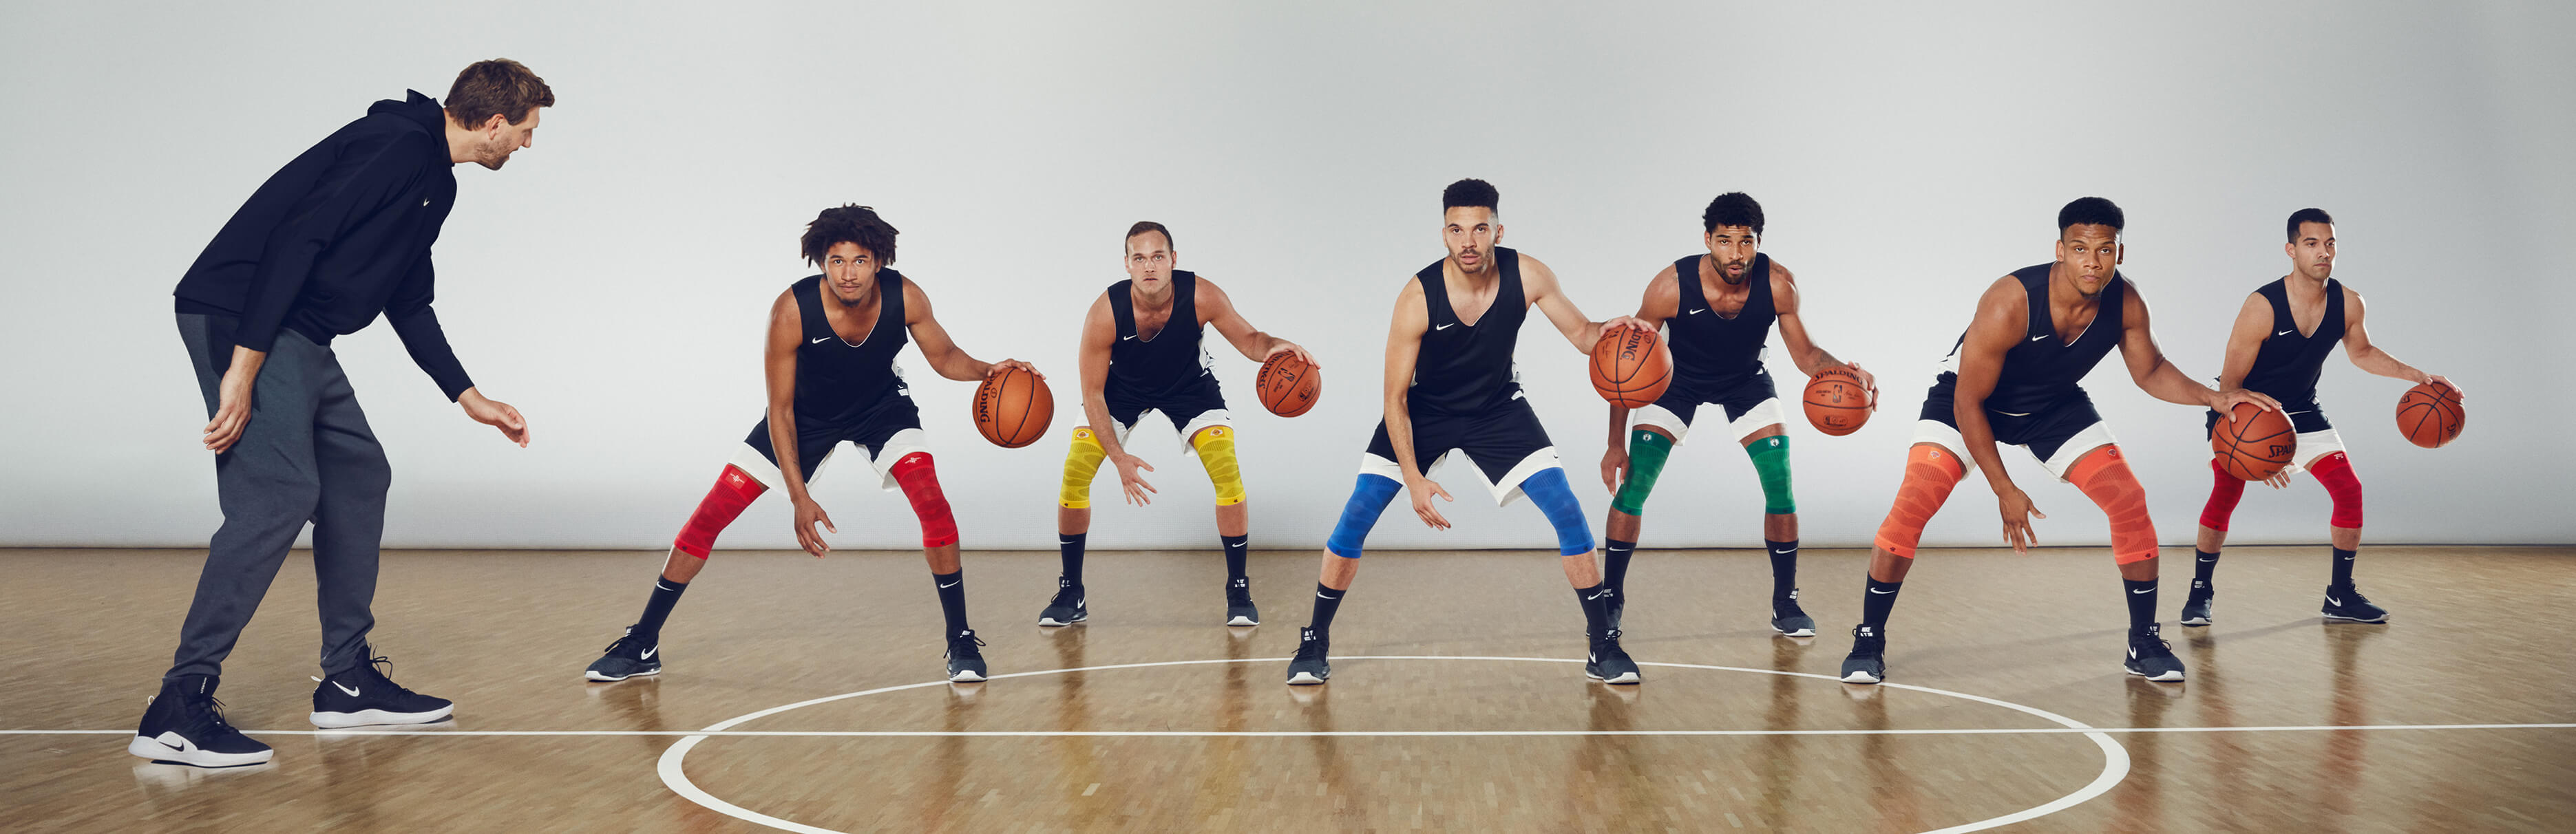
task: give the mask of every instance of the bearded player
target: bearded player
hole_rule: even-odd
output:
[[[1973,462],[1997,494],[2004,537],[2019,555],[2037,541],[2030,517],[2046,518],[2003,467],[1997,443],[2022,446],[2053,476],[2075,486],[2105,512],[2130,618],[2125,670],[2152,681],[2181,681],[2185,672],[2156,623],[2157,543],[2144,495],[2120,448],[2078,382],[2117,346],[2135,385],[2160,400],[2224,411],[2242,402],[2278,409],[2271,397],[2241,389],[2219,391],[2200,385],[2166,359],[2152,338],[2146,302],[2117,267],[2123,258],[2124,213],[2105,198],[2085,197],[2069,203],[2059,212],[2055,262],[2020,269],[1990,285],[1926,399],[1895,504],[1877,533],[1854,647],[1842,665],[1842,681],[1875,685],[1885,679],[1885,625],[1924,528]]]
[[[819,558],[831,550],[816,527],[838,531],[806,489],[818,468],[844,440],[860,448],[888,491],[902,491],[919,519],[928,564],[946,623],[946,677],[957,682],[982,681],[988,673],[965,612],[957,528],[939,483],[919,415],[894,358],[910,336],[937,374],[958,381],[981,380],[1006,369],[1035,370],[1019,360],[983,363],[958,348],[934,316],[926,292],[894,269],[896,230],[867,206],[825,209],[809,226],[801,241],[803,255],[825,272],[797,281],[773,302],[765,352],[768,409],[676,538],[641,617],[584,672],[589,681],[614,681],[661,672],[660,631],[682,592],[702,568],[716,538],[752,501],[771,488],[784,488],[794,507],[796,538],[803,549]]]
[[[1140,475],[1155,468],[1127,450],[1126,442],[1146,411],[1158,411],[1180,432],[1186,455],[1196,455],[1214,486],[1216,521],[1228,575],[1225,591],[1227,626],[1258,626],[1260,618],[1247,586],[1248,507],[1236,454],[1236,436],[1202,338],[1209,325],[1246,357],[1258,363],[1285,352],[1311,364],[1313,360],[1300,346],[1252,328],[1217,284],[1178,267],[1169,229],[1151,220],[1130,227],[1123,248],[1128,279],[1111,285],[1091,306],[1085,320],[1079,358],[1086,425],[1075,429],[1064,468],[1058,515],[1062,570],[1058,592],[1038,616],[1042,628],[1069,625],[1089,618],[1082,569],[1091,517],[1089,490],[1103,460],[1115,465],[1126,501],[1139,506],[1150,504],[1155,488]]]
[[[2289,216],[2285,248],[2294,272],[2249,294],[2231,330],[2219,384],[2261,392],[2282,402],[2295,433],[2297,461],[2269,479],[2274,488],[2286,488],[2293,474],[2310,472],[2333,500],[2330,520],[2331,572],[2321,612],[2328,621],[2385,623],[2389,613],[2357,592],[2352,577],[2363,520],[2362,488],[2351,468],[2344,445],[2316,400],[2315,389],[2325,360],[2339,342],[2354,365],[2371,373],[2418,383],[2435,383],[2458,390],[2448,379],[2425,373],[2393,357],[2370,340],[2365,326],[2362,296],[2332,277],[2337,248],[2333,218],[2322,209],[2306,208]],[[2214,485],[2201,517],[2196,546],[2195,577],[2180,616],[2183,626],[2212,624],[2213,576],[2232,516],[2246,484],[2213,461]],[[2213,410],[2207,420],[2213,435],[2220,415]]]

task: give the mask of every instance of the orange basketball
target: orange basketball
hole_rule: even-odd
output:
[[[1807,417],[1819,431],[1832,436],[1844,436],[1858,430],[1867,421],[1872,403],[1869,392],[1856,375],[1847,369],[1838,367],[1825,370],[1811,378],[1803,393],[1804,409]]]
[[[987,377],[976,391],[972,410],[976,426],[985,439],[1006,448],[1016,448],[1028,445],[1043,436],[1051,424],[1053,409],[1052,393],[1044,382],[1031,372],[1012,367]]]
[[[2212,430],[2212,445],[2220,468],[2231,476],[2248,481],[2260,481],[2275,475],[2293,461],[2296,451],[2296,436],[2290,421],[2281,412],[2268,410],[2251,403],[2239,403],[2232,408],[2233,419],[2220,419]]]
[[[1671,361],[1654,332],[1636,328],[1620,328],[1604,335],[1593,350],[1590,368],[1592,383],[1598,393],[1613,404],[1632,409],[1651,404],[1663,395],[1671,380]]]
[[[1270,412],[1283,417],[1297,417],[1311,409],[1320,395],[1321,376],[1318,368],[1298,358],[1294,352],[1283,351],[1269,358],[1258,371],[1255,384],[1258,399]]]
[[[2410,442],[2425,448],[2437,448],[2457,438],[2465,424],[2459,390],[2429,382],[2413,387],[2403,394],[2397,408],[2398,427]]]

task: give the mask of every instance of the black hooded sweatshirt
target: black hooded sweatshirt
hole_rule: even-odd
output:
[[[229,343],[268,352],[285,327],[321,345],[366,327],[382,313],[416,362],[452,401],[473,385],[447,342],[432,307],[434,275],[430,251],[453,204],[456,187],[444,131],[445,116],[437,100],[409,90],[407,101],[378,100],[366,113],[303,153],[267,180],[227,222],[183,276],[175,291],[177,311],[236,317]],[[216,345],[217,368],[229,365],[230,344]]]

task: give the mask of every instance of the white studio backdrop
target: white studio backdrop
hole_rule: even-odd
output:
[[[1017,451],[985,444],[967,417],[972,384],[935,379],[912,349],[904,358],[969,548],[1047,548],[1066,434],[1079,418],[1073,346],[1085,306],[1118,272],[1120,234],[1139,218],[1172,226],[1182,264],[1224,285],[1256,325],[1307,345],[1327,366],[1322,405],[1294,421],[1263,413],[1249,392],[1255,367],[1208,335],[1242,432],[1256,547],[1320,546],[1343,503],[1374,420],[1389,304],[1410,273],[1439,256],[1440,188],[1469,175],[1500,187],[1507,244],[1547,261],[1590,317],[1631,313],[1648,276],[1699,247],[1698,212],[1717,192],[1747,190],[1768,210],[1765,250],[1797,272],[1814,336],[1880,376],[1885,408],[1857,435],[1830,439],[1793,420],[1796,492],[1810,545],[1864,545],[1889,506],[1922,392],[1988,281],[2049,257],[2055,210],[2078,195],[2112,197],[2130,216],[2128,264],[2171,359],[2199,378],[2217,374],[2225,330],[2247,291],[2284,273],[2282,218],[2312,204],[2338,215],[2344,279],[2368,295],[2371,332],[2397,355],[2468,388],[2466,435],[2440,451],[2413,448],[2392,427],[2400,384],[2331,359],[2320,391],[2368,486],[2371,542],[2576,542],[2566,494],[2570,291],[2553,258],[2573,222],[2571,7],[2557,4],[2192,4],[2146,8],[1491,4],[468,4],[402,8],[271,2],[253,5],[11,3],[0,11],[4,309],[0,545],[201,546],[219,522],[198,394],[171,323],[171,286],[221,223],[277,167],[381,98],[441,94],[463,64],[500,55],[525,61],[559,94],[531,148],[498,173],[461,165],[459,202],[436,249],[441,321],[481,389],[531,418],[534,444],[519,450],[448,405],[381,324],[336,343],[396,471],[388,546],[657,548],[665,545],[761,412],[760,337],[769,300],[810,269],[794,255],[802,224],[830,204],[869,203],[902,229],[898,258],[963,347],[981,359],[1025,358],[1053,376],[1058,418],[1047,440]],[[2187,544],[2209,484],[2201,410],[2152,401],[2111,358],[2086,382],[2146,483],[2163,541]],[[1745,454],[1711,435],[1679,449],[1648,507],[1647,547],[1756,543],[1760,495]],[[1154,507],[1121,507],[1114,471],[1096,482],[1095,547],[1213,547],[1207,483],[1168,427],[1154,422],[1131,445],[1159,468]],[[1597,526],[1606,407],[1585,383],[1584,357],[1533,316],[1519,352],[1525,382]],[[1536,511],[1493,507],[1462,468],[1450,470],[1452,531],[1433,533],[1393,506],[1372,547],[1545,547],[1552,539]],[[846,547],[913,547],[910,510],[845,451],[815,486]],[[2255,487],[2236,516],[2238,542],[2321,542],[2328,499],[2306,478],[2286,493]],[[2017,450],[2007,463],[2043,509],[2042,544],[2105,543],[2101,514]],[[1992,497],[1972,478],[1926,533],[1930,545],[1998,544]],[[785,501],[757,504],[721,541],[727,547],[793,547]],[[1803,377],[1776,352],[1771,364],[1791,402]]]

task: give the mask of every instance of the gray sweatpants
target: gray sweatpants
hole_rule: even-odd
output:
[[[389,466],[332,351],[287,328],[281,330],[254,383],[251,414],[237,443],[215,458],[219,501],[225,520],[215,534],[166,681],[193,674],[217,675],[307,521],[313,523],[313,549],[322,640],[320,663],[325,672],[337,673],[363,664],[377,575]],[[233,349],[236,319],[221,315],[177,314],[177,322],[210,416],[218,406],[220,381]]]

